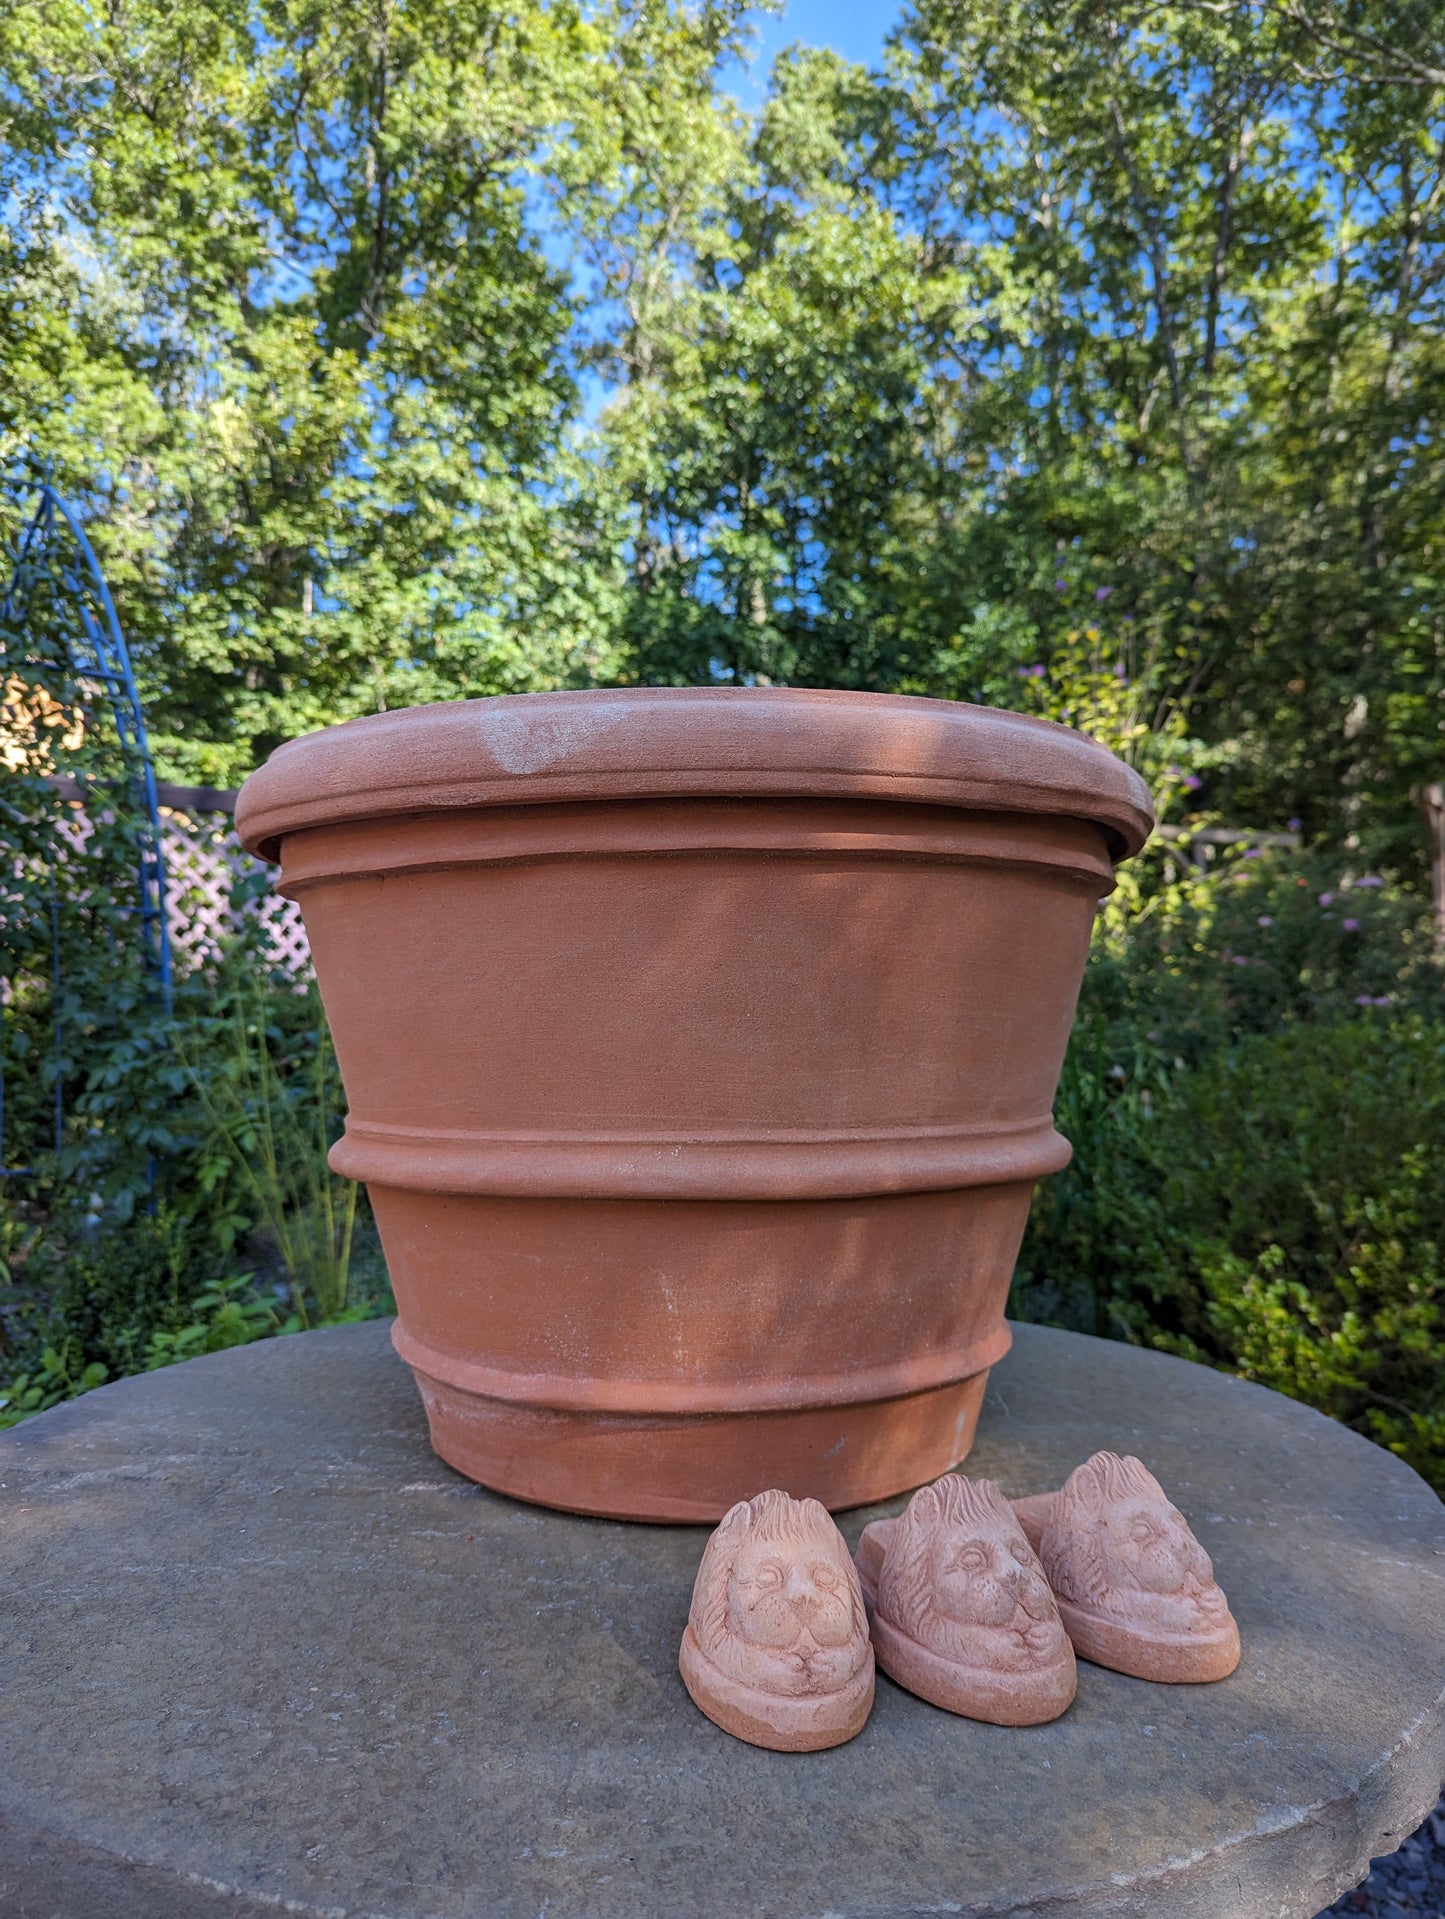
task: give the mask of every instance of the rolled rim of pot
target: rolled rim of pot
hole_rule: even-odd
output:
[[[274,862],[286,834],[313,827],[467,808],[670,797],[861,799],[1086,820],[1103,828],[1115,861],[1140,851],[1155,822],[1148,788],[1136,772],[1087,735],[1043,719],[935,698],[833,690],[686,687],[605,689],[506,695],[410,708],[361,718],[285,743],[245,781],[236,805],[236,828],[247,851]]]

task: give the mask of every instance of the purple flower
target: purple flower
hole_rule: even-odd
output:
[[[1044,677],[1046,669],[1043,665],[1033,665],[1031,666],[1021,666],[1016,669],[1017,676],[1026,679],[1038,679]]]
[[[1370,995],[1366,994],[1356,995],[1354,1003],[1359,1006],[1366,1007],[1372,1006],[1377,1003]]]
[[[1066,580],[1059,578],[1054,581],[1054,587],[1056,591],[1062,591],[1066,590]]]
[[[1354,883],[1358,888],[1380,888],[1385,884],[1381,876],[1367,875],[1357,879]]]
[[[1232,957],[1232,962],[1237,966],[1246,966],[1250,963],[1246,957],[1236,955]]]
[[[1185,777],[1183,784],[1186,790],[1190,792],[1198,791],[1203,783],[1202,779],[1197,775],[1191,773]]]
[[[1334,898],[1333,892],[1323,892],[1318,897],[1318,902],[1321,907],[1327,907],[1333,904]]]
[[[1267,914],[1263,914],[1258,917],[1257,923],[1262,927],[1268,928],[1273,926],[1275,922],[1273,917]]]
[[[1097,603],[1103,603],[1112,593],[1114,589],[1109,585],[1103,585],[1096,589],[1094,597]]]
[[[1385,994],[1374,999],[1373,1004],[1378,1007],[1383,1007],[1391,1004],[1394,996],[1390,994]]]
[[[1255,859],[1263,856],[1262,849],[1254,848],[1246,851],[1243,856],[1246,859]]]
[[[1302,822],[1299,818],[1291,818],[1287,823],[1288,830],[1294,832],[1301,830]]]
[[[1358,931],[1360,923],[1356,918],[1345,918],[1342,922],[1343,931],[1351,932]]]

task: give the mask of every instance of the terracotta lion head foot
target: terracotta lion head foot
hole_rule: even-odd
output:
[[[826,1509],[814,1499],[797,1500],[773,1489],[732,1507],[710,1538],[697,1575],[679,1662],[683,1680],[697,1706],[722,1729],[750,1743],[782,1751],[812,1751],[844,1743],[863,1729],[874,1695],[874,1659],[860,1585],[845,1543]]]
[[[1141,1678],[1177,1683],[1214,1681],[1232,1673],[1240,1657],[1239,1631],[1205,1550],[1152,1473],[1137,1459],[1101,1450],[1073,1472],[1059,1492],[1017,1502],[1020,1519],[1037,1543],[1040,1560],[1058,1601],[1061,1617],[1078,1653],[1093,1662]]]
[[[998,1724],[1030,1725],[1057,1718],[1071,1703],[1076,1689],[1076,1661],[1044,1573],[1010,1505],[993,1482],[948,1474],[916,1493],[901,1518],[870,1524],[859,1544],[859,1566],[872,1606],[873,1641],[879,1665],[898,1684],[948,1711]]]

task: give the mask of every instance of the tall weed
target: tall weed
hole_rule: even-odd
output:
[[[358,1188],[331,1172],[326,1159],[342,1107],[339,1073],[315,985],[307,990],[312,1018],[299,1035],[278,1025],[272,1000],[258,988],[240,994],[209,1036],[212,1044],[203,1054],[193,1035],[179,1034],[176,1043],[208,1128],[198,1167],[201,1190],[213,1193],[227,1185],[244,1195],[286,1270],[300,1324],[335,1318],[346,1311]]]

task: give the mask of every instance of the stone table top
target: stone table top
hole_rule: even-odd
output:
[[[993,1376],[970,1467],[1015,1495],[1052,1488],[1097,1447],[1136,1452],[1156,1471],[1211,1553],[1244,1635],[1241,1668],[1214,1687],[1154,1686],[1081,1663],[1076,1704],[1053,1725],[1012,1731],[945,1715],[880,1678],[872,1719],[852,1744],[816,1755],[777,1755],[729,1740],[690,1704],[675,1659],[706,1530],[583,1520],[524,1506],[466,1483],[431,1455],[419,1401],[379,1322],[264,1342],[107,1387],[0,1435],[0,1914],[6,1919],[251,1919],[283,1913],[362,1919],[894,1919],[907,1915],[1106,1915],[1120,1919],[1309,1919],[1429,1811],[1445,1770],[1445,1509],[1404,1464],[1314,1412],[1255,1387],[1149,1351],[1026,1326]],[[843,1517],[848,1540],[900,1501]]]

